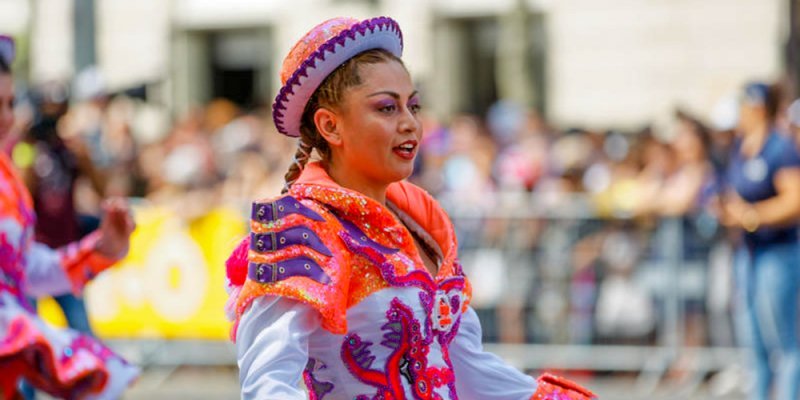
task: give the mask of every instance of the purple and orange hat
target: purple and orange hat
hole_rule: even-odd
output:
[[[338,17],[326,21],[316,26],[303,36],[294,46],[284,60],[280,75],[282,86],[273,104],[273,120],[279,132],[291,137],[300,137],[301,118],[306,105],[312,95],[327,76],[346,61],[363,52],[374,49],[384,49],[398,57],[402,56],[403,40],[401,31],[396,21],[387,17],[379,17],[360,21],[354,18]]]
[[[12,64],[14,60],[15,56],[15,46],[13,38],[9,36],[0,34],[0,57],[4,62],[8,64]]]

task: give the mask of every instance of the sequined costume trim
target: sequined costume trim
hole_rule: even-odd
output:
[[[6,233],[0,232],[0,292],[6,291],[12,294],[28,311],[33,312],[32,308],[22,292],[21,284],[24,279],[24,271],[25,261],[22,253],[16,250],[21,245],[14,245]]]
[[[131,371],[124,373],[132,380],[135,376],[135,367],[130,366],[97,341],[86,336],[76,336],[69,345],[57,350],[31,320],[22,315],[11,320],[8,329],[0,342],[0,364],[5,380],[0,379],[4,394],[8,399],[14,391],[19,377],[24,377],[38,389],[58,398],[83,398],[88,395],[101,393],[106,387],[112,373],[122,373],[122,371],[108,371],[107,366],[110,359],[122,363],[120,367]]]
[[[537,379],[538,385],[537,390],[531,398],[531,400],[594,400],[598,398],[594,393],[569,380],[549,374],[544,374]]]
[[[234,340],[239,318],[255,298],[268,294],[284,296],[302,301],[320,311],[324,328],[333,333],[347,333],[346,310],[373,293],[388,287],[414,286],[429,292],[431,297],[454,289],[459,292],[452,301],[449,293],[445,302],[451,305],[457,302],[459,307],[449,309],[451,315],[438,314],[441,320],[436,323],[444,334],[449,333],[458,316],[468,307],[472,290],[456,258],[456,238],[448,218],[435,201],[420,188],[404,182],[391,185],[387,193],[388,200],[418,226],[430,229],[429,237],[442,257],[439,273],[433,278],[426,270],[409,232],[386,207],[359,193],[343,188],[332,181],[319,163],[309,163],[287,196],[253,203],[250,239],[243,241],[227,263],[230,298],[228,314],[234,321],[232,336]]]
[[[71,243],[63,247],[58,249],[62,264],[72,284],[73,290],[76,294],[82,292],[84,286],[101,272],[109,268],[115,264],[117,260],[101,255],[96,249],[100,236],[100,231],[95,231],[79,241]]]
[[[230,284],[232,316],[235,322],[231,333],[234,340],[239,318],[255,298],[265,295],[277,295],[295,299],[309,304],[321,313],[323,327],[331,332],[344,334],[346,330],[346,313],[348,288],[350,281],[349,267],[351,259],[335,233],[341,228],[335,218],[321,206],[310,200],[298,200],[289,196],[283,196],[278,198],[254,203],[250,237],[241,244],[228,263],[228,277]]]

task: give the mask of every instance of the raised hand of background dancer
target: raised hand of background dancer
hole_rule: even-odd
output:
[[[118,259],[124,257],[128,251],[130,235],[136,227],[128,205],[124,198],[116,197],[104,201],[103,206],[103,217],[99,228],[100,234],[100,238],[97,245],[97,250],[106,257]]]

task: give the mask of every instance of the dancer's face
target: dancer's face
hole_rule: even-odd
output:
[[[419,117],[420,101],[410,77],[404,66],[393,60],[372,64],[364,64],[359,67],[360,85],[347,89],[339,106],[332,113],[335,129],[326,129],[334,135],[325,134],[331,148],[331,162],[358,180],[376,185],[386,185],[406,178],[411,175],[422,134],[421,122]]]

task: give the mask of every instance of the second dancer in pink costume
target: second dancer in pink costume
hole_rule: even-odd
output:
[[[140,372],[95,339],[68,329],[56,329],[39,320],[25,296],[54,295],[81,291],[86,283],[126,254],[133,226],[133,222],[126,204],[120,198],[106,202],[105,217],[99,230],[79,242],[54,250],[33,240],[35,218],[30,195],[8,156],[0,150],[0,398],[9,399],[17,398],[17,385],[20,378],[24,378],[37,388],[59,398],[80,399],[117,399]],[[13,42],[9,37],[0,35],[0,144],[7,137],[13,123],[14,93],[10,66],[14,52]]]

